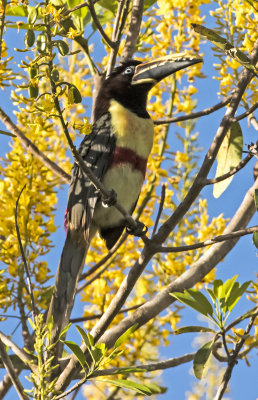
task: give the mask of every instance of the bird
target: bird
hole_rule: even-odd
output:
[[[133,214],[145,177],[147,162],[152,148],[154,135],[154,124],[146,109],[148,94],[151,88],[163,79],[179,70],[203,61],[198,57],[186,55],[181,53],[167,56],[145,62],[138,60],[129,60],[116,67],[112,72],[102,83],[95,101],[94,118],[95,122],[89,135],[85,136],[78,150],[85,163],[107,190],[115,191],[118,201],[128,213]],[[81,169],[76,161],[72,170],[72,175],[68,195],[67,210],[65,220],[67,234],[60,260],[55,285],[48,312],[48,318],[53,317],[53,341],[56,341],[62,330],[68,323],[73,306],[77,286],[91,240],[98,231],[105,242],[107,249],[111,249],[120,237],[126,225],[123,215],[113,206],[107,207],[102,200],[99,192]]]

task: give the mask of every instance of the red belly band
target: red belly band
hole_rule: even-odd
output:
[[[147,159],[144,158],[136,154],[136,152],[128,148],[120,147],[116,147],[114,152],[112,161],[109,167],[110,168],[112,168],[118,165],[124,164],[126,163],[131,165],[133,169],[140,171],[143,175],[144,178],[145,176],[147,163]]]

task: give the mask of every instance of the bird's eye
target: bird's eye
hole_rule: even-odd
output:
[[[133,75],[134,71],[134,68],[132,67],[127,67],[124,72],[125,75]]]

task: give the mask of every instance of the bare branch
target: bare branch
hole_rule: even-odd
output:
[[[104,313],[99,313],[101,314],[97,314],[83,317],[77,318],[71,318],[70,321],[71,323],[84,322],[90,320],[92,320],[100,318],[103,314]],[[137,305],[124,309],[120,310],[118,314],[119,314],[134,310],[138,308],[144,304],[145,303],[140,303],[142,304]]]
[[[130,366],[130,368],[137,368],[137,370],[148,371],[148,372],[153,371],[163,370],[187,363],[194,359],[195,353],[191,353],[183,356],[162,361],[154,363],[147,364],[141,365]],[[70,389],[55,398],[57,400],[62,398],[69,394],[74,390],[78,388],[88,380],[88,381],[92,380],[97,377],[102,376],[107,376],[111,375],[124,374],[122,373],[128,374],[128,368],[111,368],[113,369],[102,370],[94,372],[89,378],[83,376],[83,378]],[[142,372],[138,371],[136,372]]]
[[[162,212],[164,205],[165,198],[166,186],[164,185],[162,185],[162,190],[161,195],[159,208],[157,216],[153,230],[153,231],[152,235],[153,237],[156,232],[158,225]]]
[[[204,242],[200,242],[195,244],[182,246],[172,247],[159,246],[154,243],[150,240],[143,239],[145,243],[146,243],[154,250],[152,251],[163,253],[174,253],[187,251],[205,247],[208,246],[214,245],[216,243],[241,237],[258,231],[258,226],[254,226],[248,228],[239,230],[228,234],[220,235],[211,239],[209,239]]]
[[[154,124],[157,125],[167,124],[171,123],[180,122],[197,118],[208,115],[222,108],[229,103],[232,97],[232,94],[231,94],[217,104],[211,107],[205,109],[201,111],[197,112],[187,115],[170,118],[159,120],[154,120]]]
[[[258,122],[256,118],[252,115],[251,116],[249,119],[255,130],[258,131]]]
[[[255,104],[249,109],[245,112],[236,117],[235,120],[237,121],[241,120],[245,118],[249,115],[253,113],[258,107],[258,102]]]
[[[7,371],[14,386],[17,392],[20,399],[23,400],[29,400],[28,396],[24,394],[24,389],[15,370],[11,361],[6,351],[2,341],[0,340],[0,352],[1,358]]]
[[[25,364],[30,366],[31,370],[35,373],[37,373],[37,372],[33,363],[33,359],[22,349],[19,348],[10,338],[0,331],[0,340],[6,345],[4,346],[10,347],[10,348]]]
[[[253,156],[254,155],[250,153],[234,168],[233,168],[228,172],[216,178],[208,179],[204,179],[202,183],[204,184],[202,185],[208,185],[217,183],[222,181],[232,176],[242,169],[252,158]]]
[[[30,272],[27,263],[26,257],[23,248],[19,229],[18,222],[18,206],[21,195],[26,186],[26,183],[21,190],[18,197],[16,202],[15,213],[15,223],[17,235],[18,240],[21,253],[23,262],[27,276],[28,290],[31,300],[32,311],[33,321],[35,322],[36,311],[34,298],[31,281]]]
[[[258,314],[258,310],[257,310],[250,319],[250,321],[245,331],[243,336],[240,340],[240,341],[236,343],[235,348],[229,358],[228,365],[228,366],[224,374],[221,384],[218,389],[216,396],[214,400],[221,400],[226,389],[229,381],[231,377],[233,369],[237,361],[237,360],[239,353],[245,342],[246,338],[250,331]]]
[[[92,18],[96,26],[102,37],[108,45],[112,48],[114,48],[116,45],[106,34],[101,25],[98,19],[97,15],[95,11],[94,4],[92,0],[88,0],[88,7],[90,11]]]
[[[0,118],[5,125],[7,129],[9,129],[15,136],[19,138],[22,144],[26,150],[30,152],[55,174],[61,178],[63,182],[68,183],[70,182],[70,175],[65,172],[65,171],[52,161],[39,150],[37,146],[30,141],[23,133],[13,122],[5,112],[0,107]]]
[[[125,45],[122,52],[120,60],[120,64],[128,60],[133,56],[139,35],[142,20],[144,1],[142,0],[133,0],[133,4],[132,8],[131,19],[128,32],[125,43]]]
[[[130,366],[130,368],[135,368],[150,372],[151,371],[155,371],[162,370],[175,367],[179,365],[181,365],[191,361],[194,359],[195,353],[190,353],[180,357],[172,358],[154,363],[145,364],[141,365]],[[117,374],[121,374],[123,373],[123,369],[128,371],[128,368],[111,368],[113,369],[102,370],[94,372],[91,377],[104,376]]]

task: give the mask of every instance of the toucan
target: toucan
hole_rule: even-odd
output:
[[[84,138],[79,148],[80,153],[85,163],[108,190],[116,191],[118,201],[128,213],[133,213],[145,178],[147,160],[153,146],[154,128],[153,122],[146,109],[148,93],[152,87],[163,79],[179,70],[203,61],[199,58],[183,54],[177,54],[146,62],[135,60],[130,60],[120,65],[103,81],[95,102],[94,117],[95,122],[91,133]],[[102,200],[98,191],[76,162],[72,170],[65,223],[68,231],[59,264],[55,286],[48,314],[53,316],[55,338],[64,326],[68,324],[79,277],[85,262],[85,257],[91,240],[97,231],[104,240],[107,248],[111,249],[120,237],[126,225],[123,216],[114,206],[106,207]]]

